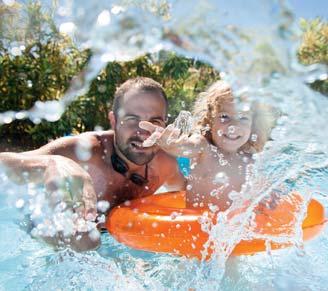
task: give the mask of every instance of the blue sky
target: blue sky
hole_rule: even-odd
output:
[[[296,17],[313,18],[317,17],[321,17],[323,19],[328,20],[328,0],[289,0],[289,2],[292,6]]]

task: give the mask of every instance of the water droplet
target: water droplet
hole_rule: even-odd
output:
[[[94,128],[94,130],[98,132],[103,131],[103,127],[98,125],[97,124]]]
[[[98,241],[100,238],[100,232],[96,229],[94,229],[90,231],[89,234],[89,238],[93,241]]]
[[[218,206],[211,203],[208,205],[211,212],[215,212],[219,210],[219,207]]]
[[[246,156],[245,155],[242,159],[242,160],[244,163],[248,163],[249,162],[249,158]],[[240,165],[240,167],[241,167],[241,166]]]
[[[229,199],[233,201],[236,199],[240,198],[240,193],[236,191],[231,191],[228,195]]]
[[[115,15],[119,14],[120,13],[125,11],[125,10],[122,6],[116,5],[114,5],[111,10],[111,13]]]
[[[131,201],[130,200],[126,200],[124,203],[125,206],[130,206],[131,205]]]
[[[133,224],[132,222],[128,222],[127,227],[130,228],[134,225]]]
[[[18,112],[17,114],[16,112],[15,118],[17,119],[21,119],[26,118],[27,114],[24,112]]]
[[[256,142],[258,137],[257,134],[252,134],[251,137],[251,141]]]
[[[218,172],[215,176],[213,180],[213,184],[227,184],[229,181],[229,179],[225,172]]]
[[[219,193],[220,192],[216,189],[215,189],[211,191],[210,194],[211,197],[218,197]]]
[[[103,93],[107,92],[106,91],[106,86],[104,85],[100,85],[97,87],[98,91],[98,92]]]
[[[231,134],[235,132],[236,131],[236,127],[232,125],[228,127],[228,133]]]
[[[25,203],[26,202],[22,199],[18,199],[20,200],[17,200],[15,204],[16,208],[20,208],[19,209],[23,207]]]
[[[41,123],[41,119],[39,118],[32,118],[32,122],[35,124],[40,124]]]
[[[190,167],[190,169],[194,169],[197,164],[196,162],[194,163],[192,163]]]
[[[67,35],[73,34],[73,33],[76,29],[76,27],[74,23],[72,22],[65,22],[67,23],[62,23],[59,28],[60,33],[65,34],[69,34]]]
[[[15,0],[2,0],[5,5],[9,6],[13,6],[15,4]]]
[[[3,118],[3,122],[7,124],[11,123],[13,120],[14,119],[10,116],[6,116]]]
[[[105,223],[106,219],[106,216],[103,214],[99,216],[98,219],[98,223]]]
[[[75,148],[75,153],[77,157],[80,161],[87,161],[91,158],[92,154],[92,145],[90,141],[86,138],[81,138],[83,139],[79,139]]]
[[[102,200],[97,203],[97,208],[100,212],[105,213],[109,208],[110,207],[110,203],[109,202],[105,200]]]
[[[98,15],[97,22],[97,26],[107,26],[110,22],[111,18],[110,17],[110,12],[108,10],[104,10]]]
[[[172,212],[170,216],[172,221],[173,220],[174,220],[178,217],[179,213],[174,211],[175,212]]]
[[[18,47],[13,47],[11,50],[11,54],[14,56],[21,56],[22,54],[21,49]]]
[[[227,165],[228,163],[228,161],[223,159],[220,159],[219,162],[220,165],[223,166]]]

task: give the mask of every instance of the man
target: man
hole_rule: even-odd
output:
[[[99,132],[88,132],[80,135],[58,139],[36,150],[22,153],[0,153],[0,161],[4,164],[7,175],[18,183],[34,182],[44,184],[50,195],[49,202],[52,207],[57,207],[61,201],[65,201],[64,208],[70,208],[81,217],[91,221],[95,219],[98,200],[98,212],[108,213],[111,208],[123,202],[134,198],[151,195],[162,185],[166,185],[167,189],[174,190],[184,189],[185,180],[179,170],[175,159],[155,146],[144,148],[142,142],[150,136],[149,132],[139,127],[139,121],[147,121],[157,126],[165,127],[167,116],[168,104],[164,89],[152,79],[141,77],[127,81],[118,88],[115,94],[113,106],[113,111],[109,113],[109,120],[111,124],[112,130]],[[99,243],[99,236],[89,236],[87,230],[85,229],[71,234],[68,238],[59,233],[51,237],[43,236],[47,241],[56,244],[60,242],[69,243],[75,250],[84,250],[96,247]],[[72,195],[63,195],[63,191]]]

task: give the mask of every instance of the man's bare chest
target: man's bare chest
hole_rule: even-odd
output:
[[[161,185],[164,181],[164,177],[160,177],[156,170],[149,166],[148,178],[148,182],[144,185],[140,186],[133,183],[129,178],[129,172],[127,175],[123,175],[114,171],[112,167],[104,162],[99,160],[91,162],[84,166],[84,167],[88,172],[92,179],[95,191],[97,195],[98,201],[103,200],[109,201],[112,207],[127,200],[150,195],[154,193]]]

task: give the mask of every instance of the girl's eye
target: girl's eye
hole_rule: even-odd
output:
[[[221,114],[220,117],[221,122],[225,122],[229,120],[229,116],[226,114]]]

